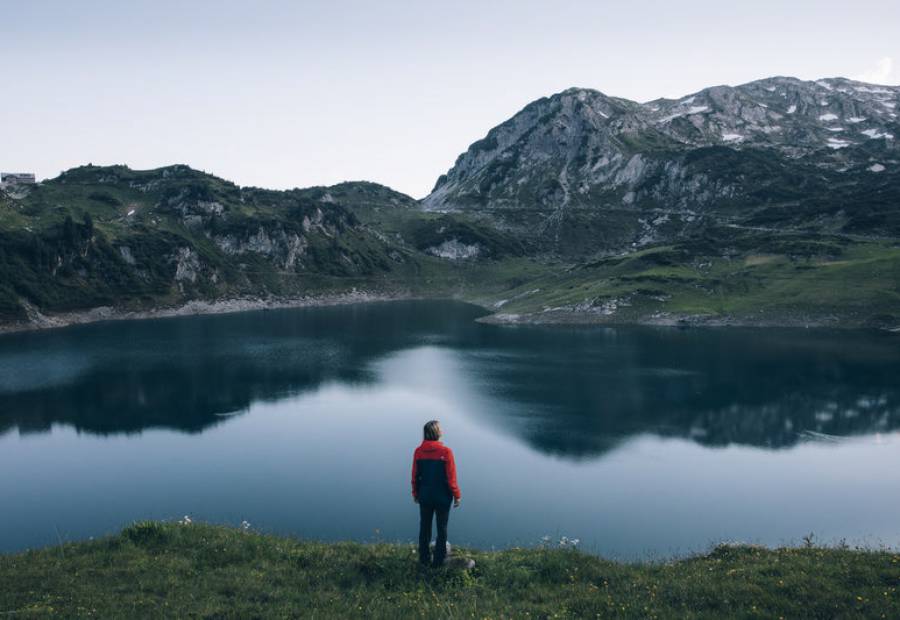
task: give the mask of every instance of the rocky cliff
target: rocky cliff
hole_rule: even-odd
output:
[[[734,87],[716,86],[679,99],[637,103],[587,89],[572,89],[534,102],[473,144],[439,180],[423,204],[429,210],[472,213],[532,239],[546,252],[565,255],[613,253],[698,234],[712,225],[797,227],[875,235],[900,235],[900,154],[897,109],[900,104],[900,88],[871,85],[840,78],[812,82],[776,77]]]
[[[372,183],[347,183],[331,188],[277,191],[241,187],[183,165],[148,171],[135,171],[123,166],[104,167],[84,166],[33,187],[19,197],[0,196],[0,313],[6,320],[23,320],[32,312],[60,312],[106,305],[136,309],[159,303],[175,304],[194,299],[216,299],[240,296],[299,295],[352,287],[358,283],[384,281],[407,268],[413,251],[368,229],[354,213],[354,209],[410,209],[416,204],[408,197]]]

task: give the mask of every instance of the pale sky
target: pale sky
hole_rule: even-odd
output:
[[[577,1],[301,1],[85,0],[60,2],[0,0],[0,118],[0,170],[36,172],[43,179],[75,165],[124,163],[138,170],[181,162],[242,184],[285,189],[366,178],[421,198],[469,145],[534,99],[577,85],[640,101],[678,96],[717,84],[737,84],[772,75],[791,75],[806,79],[843,76],[890,84],[900,84],[900,0],[792,0],[639,2]]]

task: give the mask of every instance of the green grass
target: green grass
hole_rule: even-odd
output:
[[[770,618],[900,617],[900,553],[818,547],[770,549],[747,546],[719,546],[707,555],[663,563],[620,564],[568,549],[513,549],[499,552],[457,551],[476,560],[475,569],[419,570],[412,545],[307,542],[221,527],[148,522],[133,525],[117,536],[0,557],[0,615],[13,617],[118,618],[181,617],[214,618],[343,617],[432,618],[564,618],[569,617],[692,618],[751,617]]]
[[[217,299],[250,296],[290,297],[348,291],[353,287],[377,293],[391,293],[408,288],[405,283],[415,272],[415,253],[380,240],[359,224],[348,208],[406,211],[412,199],[372,183],[345,183],[333,187],[281,192],[241,187],[180,165],[140,172],[121,166],[102,167],[83,166],[31,188],[18,200],[0,197],[0,321],[24,321],[27,303],[49,314],[109,305],[128,311],[182,303],[191,299]],[[272,256],[253,251],[231,256],[216,244],[227,239],[245,241],[262,229],[276,240]],[[195,278],[176,280],[178,253],[188,247],[201,264]],[[280,261],[288,254],[283,241],[303,237],[299,258],[286,268]],[[92,220],[91,235],[81,224]],[[325,202],[318,202],[327,193],[334,194]],[[129,254],[134,257],[134,265],[123,257]]]
[[[731,319],[738,321],[801,324],[805,321],[854,326],[897,327],[900,323],[900,247],[890,243],[843,240],[842,245],[813,241],[806,235],[784,235],[756,241],[760,244],[736,248],[728,257],[705,252],[686,243],[673,246],[661,246],[565,269],[547,270],[533,280],[483,301],[487,306],[500,299],[508,299],[501,312],[537,317],[553,309],[566,313],[582,308],[570,317],[624,322],[641,321],[654,314]],[[626,300],[611,318],[597,317],[584,307],[599,306],[611,300]]]
[[[141,172],[118,166],[83,166],[34,187],[21,200],[0,196],[0,323],[27,320],[28,304],[50,315],[108,305],[124,310],[152,309],[198,299],[216,300],[249,296],[282,298],[334,294],[355,289],[381,295],[460,299],[541,322],[637,322],[703,318],[721,322],[792,325],[819,324],[897,328],[900,324],[900,247],[894,242],[841,233],[720,226],[705,228],[674,242],[606,257],[591,254],[634,232],[626,220],[635,217],[634,209],[576,209],[567,215],[568,231],[545,228],[547,214],[539,208],[516,210],[517,227],[498,229],[490,213],[435,213],[422,211],[411,198],[370,182],[283,191],[244,188],[181,165]],[[261,229],[276,240],[274,252],[229,254],[219,244],[229,239],[246,242]],[[482,248],[478,260],[453,261],[434,257],[428,251],[451,239]],[[175,280],[177,256],[184,247],[192,249],[200,263],[196,280]],[[567,252],[548,256],[523,230],[570,239]],[[283,239],[302,236],[305,248],[290,269],[280,263],[287,253]],[[322,227],[306,228],[305,219],[322,219]],[[88,215],[94,234],[81,232]],[[218,205],[222,212],[212,216],[208,205]],[[683,226],[674,219],[661,226]]]

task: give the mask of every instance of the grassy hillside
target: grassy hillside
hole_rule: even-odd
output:
[[[637,246],[612,256],[598,251],[608,239],[621,233],[618,210],[583,210],[569,214],[577,244],[596,251],[576,257],[550,254],[510,228],[498,228],[488,213],[445,213],[425,211],[414,199],[374,183],[360,182],[282,191],[243,187],[182,165],[138,172],[123,166],[82,166],[33,187],[0,194],[0,325],[33,319],[37,313],[56,314],[107,306],[126,311],[176,306],[195,299],[292,298],[360,291],[388,296],[455,297],[481,304],[516,320],[550,322],[729,322],[788,325],[825,324],[895,328],[900,326],[900,243],[895,239],[820,228],[781,227],[777,216],[744,226],[704,224],[692,228],[676,218],[658,224],[678,240]],[[538,211],[520,210],[529,230],[542,227]]]
[[[813,548],[766,549],[746,546],[720,546],[707,555],[667,563],[621,564],[565,549],[516,549],[499,552],[460,551],[477,562],[474,569],[419,570],[412,545],[305,542],[206,525],[139,523],[110,538],[0,557],[0,614],[16,617],[114,618],[159,617],[237,618],[287,617],[482,618],[560,618],[575,617],[688,618],[754,617],[769,618],[900,618],[900,555],[892,552]]]
[[[632,321],[679,320],[794,325],[823,324],[895,328],[900,325],[900,246],[897,242],[856,239],[848,236],[768,231],[737,231],[717,230],[714,238],[697,238],[674,244],[656,246],[555,271],[505,293],[503,299],[485,298],[483,302],[508,315],[519,315],[519,320]]]
[[[9,194],[0,193],[0,322],[26,321],[32,313],[56,314],[105,306],[134,311],[177,305],[193,299],[214,300],[241,297],[295,297],[343,293],[355,289],[383,295],[458,296],[475,287],[483,294],[505,290],[543,271],[542,265],[520,259],[524,251],[514,239],[468,218],[423,213],[414,199],[372,182],[348,182],[333,186],[281,191],[244,187],[182,165],[138,172],[124,166],[97,167],[88,165],[67,171],[56,178]],[[478,260],[459,262],[437,256],[435,249],[444,243],[478,245]]]
[[[282,191],[244,188],[182,165],[140,172],[121,166],[104,167],[84,166],[21,192],[17,197],[4,196],[0,209],[0,320],[24,320],[30,307],[50,314],[107,305],[129,310],[176,304],[193,299],[216,299],[244,296],[291,296],[350,290],[355,287],[393,291],[421,270],[418,259],[410,251],[371,232],[353,215],[352,207],[408,209],[412,199],[372,183],[346,183],[330,188]]]

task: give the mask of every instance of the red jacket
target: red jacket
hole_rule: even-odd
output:
[[[436,504],[449,504],[453,498],[459,500],[461,496],[457,481],[454,457],[452,450],[439,441],[424,440],[414,453],[412,472],[412,496],[423,503]]]

